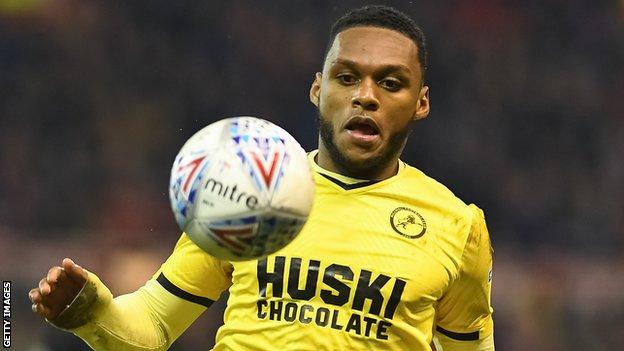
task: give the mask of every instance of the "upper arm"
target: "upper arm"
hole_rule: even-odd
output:
[[[228,289],[231,284],[232,267],[230,263],[216,258],[208,254],[193,243],[186,234],[182,234],[175,247],[174,251],[154,276],[157,282],[172,294],[181,298],[207,307],[214,301],[218,299],[222,292]]]
[[[473,220],[462,258],[460,274],[440,300],[436,308],[436,325],[434,334],[444,350],[493,350],[493,326],[491,300],[491,286],[492,250],[489,236],[482,210],[471,204]],[[457,349],[452,345],[460,345]]]

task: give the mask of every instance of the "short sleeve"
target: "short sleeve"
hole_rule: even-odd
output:
[[[493,327],[491,300],[492,247],[484,216],[483,211],[474,205],[469,205],[472,215],[471,229],[463,252],[459,276],[450,286],[438,303],[436,310],[436,325],[434,333],[458,341],[472,341],[492,339]]]
[[[204,305],[208,307],[212,302],[217,300],[223,291],[227,290],[231,284],[232,265],[228,262],[213,257],[194,244],[187,235],[183,233],[177,243],[172,254],[161,267],[154,277],[163,287],[173,294],[184,299]]]

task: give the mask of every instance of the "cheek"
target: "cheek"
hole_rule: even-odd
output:
[[[409,128],[412,121],[415,109],[415,104],[406,103],[401,101],[395,101],[385,105],[391,108],[387,110],[387,116],[390,117],[386,119],[385,128],[388,134],[395,134],[405,129],[405,128]]]
[[[345,94],[340,94],[336,92],[329,91],[320,95],[319,108],[324,118],[334,120],[338,118],[344,117],[344,110],[349,108],[350,102],[350,98]]]
[[[418,104],[418,100],[416,96],[410,92],[406,92],[397,95],[387,96],[383,101],[388,109],[395,115],[404,115],[408,114],[412,116],[416,110]]]
[[[407,115],[411,119],[416,111],[418,104],[418,99],[411,94],[406,94],[403,96],[398,96],[390,101],[388,101],[388,107],[392,109],[392,111],[395,115],[403,117]]]

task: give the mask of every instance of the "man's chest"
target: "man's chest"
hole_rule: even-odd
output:
[[[424,320],[432,317],[434,305],[451,281],[453,268],[451,254],[440,241],[439,237],[453,234],[442,232],[452,227],[444,225],[426,210],[413,204],[377,198],[372,204],[366,199],[353,199],[340,201],[328,199],[315,207],[306,226],[296,239],[285,248],[264,259],[234,265],[232,294],[237,294],[249,304],[254,300],[258,319],[265,319],[306,322],[356,328],[363,334],[380,332],[383,339],[384,326],[392,325],[395,318]]]

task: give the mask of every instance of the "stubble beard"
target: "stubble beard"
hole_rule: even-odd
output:
[[[391,136],[387,144],[374,156],[363,161],[358,162],[351,159],[343,152],[340,150],[335,141],[335,133],[334,126],[321,115],[320,111],[318,111],[317,118],[319,133],[322,141],[329,153],[330,158],[338,169],[338,173],[347,176],[360,179],[371,179],[392,162],[396,161],[402,150],[408,137],[411,132],[411,127],[406,128]]]

